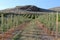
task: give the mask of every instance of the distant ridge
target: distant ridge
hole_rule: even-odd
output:
[[[17,13],[29,11],[30,12],[54,12],[54,11],[46,9],[40,8],[36,6],[32,5],[27,5],[25,6],[16,6],[15,8],[11,8],[3,10],[0,10],[0,12],[7,13]]]
[[[51,8],[48,10],[52,10],[60,12],[60,7],[53,7],[55,8]]]

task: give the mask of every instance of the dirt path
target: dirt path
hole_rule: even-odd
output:
[[[28,26],[26,29],[24,29],[24,32],[23,31],[21,35],[22,35],[22,37],[21,36],[19,40],[54,40],[54,37],[49,35],[48,33],[45,32],[46,31],[46,29],[42,28],[43,26],[42,26],[42,23],[40,23],[39,21],[35,21],[35,22],[33,22],[32,24],[30,24],[30,26]],[[36,23],[35,22],[36,22]],[[44,27],[45,27],[45,26]],[[47,34],[48,34],[48,35]]]
[[[48,29],[45,25],[41,23],[37,20],[36,23],[37,27],[38,27],[43,30],[44,30],[45,33],[53,37],[54,37],[55,40],[55,36],[56,36],[54,31]],[[58,36],[57,34],[58,37],[58,40],[60,40],[60,34],[58,32]],[[42,34],[43,34],[43,33],[42,32]]]
[[[43,24],[38,21],[36,21],[36,23],[37,27],[38,27],[43,30],[44,30],[46,34],[54,36],[55,34],[55,32],[51,30],[50,30]]]
[[[49,30],[47,27],[45,27],[45,25],[39,22],[38,20],[35,23],[37,26],[36,27],[34,26],[34,27],[32,27],[32,29],[29,28],[29,27],[26,27],[29,28],[28,30],[27,29],[25,29],[26,31],[23,32],[22,35],[23,35],[23,37],[26,37],[26,40],[28,38],[30,40],[31,39],[32,40],[33,39],[34,40],[34,37],[35,39],[37,38],[37,39],[41,39],[41,40],[54,40],[54,37],[51,36],[49,35],[53,35],[54,33],[54,32]],[[15,34],[16,35],[17,33],[21,32],[26,26],[28,26],[28,25],[30,22],[26,22],[22,24],[15,28],[9,29],[7,32],[4,33],[4,34],[0,34],[0,40],[11,40]],[[41,33],[41,32],[44,32],[44,33]],[[47,36],[46,34],[48,34]],[[28,30],[30,30],[28,31]],[[42,30],[44,30],[42,31]],[[26,32],[24,33],[24,32]],[[41,33],[41,34],[40,33]],[[32,38],[33,37],[33,38]],[[24,40],[25,40],[25,39]]]
[[[6,32],[4,34],[0,34],[0,40],[11,40],[14,35],[18,33],[18,32],[23,30],[29,23],[30,22],[26,22],[22,24],[15,28],[10,29]]]

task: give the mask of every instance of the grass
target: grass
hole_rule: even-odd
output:
[[[15,27],[18,25],[19,25],[24,22],[30,20],[31,20],[31,25],[28,26],[30,27],[25,29],[27,30],[31,29],[29,30],[32,30],[32,27],[35,27],[35,23],[34,26],[33,24],[35,20],[34,17],[35,19],[34,15],[24,15],[22,16],[18,15],[14,15],[14,17],[11,16],[6,18],[5,16],[3,19],[3,23],[1,24],[1,20],[2,21],[0,16],[0,25],[1,25],[4,25],[0,27],[0,29],[4,29],[1,31],[5,32],[10,29],[10,28]],[[56,32],[56,14],[54,13],[55,14],[49,13],[51,14],[45,14],[37,16],[36,14],[37,19],[36,17],[36,19],[40,21],[42,23],[49,29],[51,30],[52,27],[54,32],[55,30]],[[17,33],[14,39],[15,40],[19,39],[21,36],[18,32],[18,35]],[[59,27],[58,31],[60,32],[60,13],[58,19],[59,23]]]
[[[5,17],[3,16],[3,19],[1,19],[1,17],[0,17],[0,25],[4,25],[0,27],[2,31],[3,30],[3,32],[6,31],[9,29],[13,27],[16,27],[17,25],[19,25],[25,21],[31,20],[35,18],[34,16],[36,16],[37,17],[37,15],[23,15],[23,16],[20,16],[20,15],[15,15],[13,16],[13,15],[10,15],[10,16],[5,16]],[[56,13],[53,14],[53,13],[50,13],[50,14],[43,14],[43,15],[39,15],[39,17],[37,18],[40,22],[43,23],[44,25],[50,29],[50,28],[53,28],[54,31],[56,30]],[[60,13],[58,18],[58,20],[60,22]],[[2,23],[3,20],[3,23]],[[1,15],[0,15],[1,16]],[[2,24],[1,23],[2,23]],[[60,26],[60,25],[59,25]],[[60,28],[60,27],[59,28]]]
[[[49,13],[51,14],[47,14],[41,15],[39,16],[38,20],[42,23],[48,28],[51,29],[52,27],[55,32],[56,28],[56,14]]]
[[[5,32],[10,29],[10,28],[15,27],[26,21],[31,20],[31,19],[25,18],[26,17],[20,16],[20,15],[14,15],[14,17],[13,16],[4,17],[4,16],[0,17],[0,24],[1,26],[0,27],[1,29],[0,30],[4,32]],[[1,19],[3,19],[1,20]],[[2,18],[3,17],[3,18]]]

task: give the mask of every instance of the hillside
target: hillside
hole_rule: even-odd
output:
[[[54,12],[51,10],[40,8],[36,6],[31,5],[27,5],[25,6],[16,6],[16,7],[3,10],[0,10],[0,12],[7,13],[19,13],[20,14],[22,12]]]
[[[50,10],[59,11],[60,13],[60,7],[53,7],[55,8],[50,8]]]

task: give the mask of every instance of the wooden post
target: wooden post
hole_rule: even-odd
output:
[[[17,25],[17,20],[18,22],[17,15],[14,14],[13,21],[14,19],[13,24],[13,26],[16,27]]]
[[[7,26],[6,30],[8,30],[9,25],[8,18],[7,16],[6,21],[6,28]]]
[[[56,39],[54,40],[58,40],[58,11],[56,14]]]
[[[31,16],[31,20],[33,17],[33,13]]]
[[[11,14],[11,28],[13,25],[13,20],[12,22],[13,16],[13,14]]]
[[[29,19],[30,15],[30,13],[28,17]]]
[[[3,34],[3,24],[4,26],[3,21],[3,14],[1,14],[1,30]],[[1,39],[3,40],[3,38]]]
[[[13,22],[13,26],[15,26],[15,15],[14,13]]]
[[[16,28],[18,24],[18,16],[17,14],[15,18],[16,20]]]
[[[2,33],[3,31],[3,24],[4,26],[3,21],[3,14],[1,14],[1,23]]]

